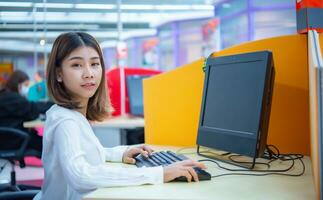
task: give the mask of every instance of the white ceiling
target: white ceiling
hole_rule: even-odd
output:
[[[38,44],[40,40],[45,39],[49,50],[53,41],[61,32],[74,31],[85,31],[95,36],[100,42],[109,41],[112,45],[118,38],[118,0],[97,0],[93,1],[77,0],[36,0],[22,1],[0,1],[0,50],[17,51],[31,51],[45,49]],[[122,26],[123,30],[121,35],[121,39],[126,39],[130,37],[149,35],[155,35],[157,26],[163,23],[174,20],[211,17],[214,15],[213,4],[222,0],[158,0],[122,0],[120,5]]]

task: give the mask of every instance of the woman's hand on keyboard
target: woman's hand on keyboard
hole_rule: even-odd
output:
[[[138,154],[142,154],[143,156],[148,157],[154,151],[149,146],[145,145],[139,145],[141,146],[131,147],[129,148],[124,152],[122,162],[123,160],[123,163],[131,164],[135,164],[136,161],[135,161],[134,157],[138,155]]]
[[[173,180],[178,177],[184,176],[186,177],[188,182],[190,182],[193,180],[197,182],[198,181],[198,176],[194,169],[191,167],[198,167],[202,169],[204,169],[206,168],[204,164],[191,160],[186,160],[178,162],[177,162],[170,165],[164,167],[164,182],[169,182]]]

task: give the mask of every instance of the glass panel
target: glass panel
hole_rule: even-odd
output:
[[[296,25],[296,14],[295,10],[291,9],[283,9],[285,10],[269,11],[263,11],[255,12],[254,14],[254,18],[255,32],[254,39],[259,39],[277,36],[290,34],[294,34],[297,32]]]
[[[222,3],[215,7],[215,16],[224,17],[229,16],[247,9],[247,0],[233,0],[231,1],[226,1]]]
[[[116,49],[114,48],[104,48],[103,50],[105,66],[106,69],[111,69],[115,67],[116,67]]]
[[[159,51],[159,56],[160,64],[159,69],[162,71],[167,71],[174,68],[175,66],[174,53],[175,53],[173,49],[173,40],[171,39],[160,40]]]
[[[290,5],[291,6],[295,6],[295,0],[268,0],[270,1],[262,0],[252,0],[252,3],[253,7],[274,7]],[[294,11],[295,13],[295,10]]]
[[[172,35],[172,23],[170,24],[171,23],[160,26],[158,34],[160,38],[164,38],[169,37]]]
[[[233,19],[227,20],[223,20],[221,23],[221,30],[222,48],[225,48],[248,41],[248,19],[246,13],[242,15],[238,16]]]

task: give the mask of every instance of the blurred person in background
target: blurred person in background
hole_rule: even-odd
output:
[[[29,79],[28,75],[24,72],[19,70],[15,70],[9,78],[4,87],[0,91],[0,127],[10,127],[14,128],[19,129],[26,132],[30,135],[30,141],[26,148],[34,149],[42,153],[42,137],[38,135],[36,130],[32,129],[27,129],[23,127],[23,122],[28,121],[34,120],[38,118],[40,114],[44,114],[51,106],[54,103],[48,102],[34,102],[28,101],[26,97],[27,97],[29,88]],[[19,145],[20,141],[14,140],[9,144],[2,144],[0,139],[0,145],[5,148],[13,148]]]
[[[47,100],[47,92],[46,83],[45,78],[44,80],[45,75],[44,71],[39,70],[35,75],[35,83],[29,88],[28,97],[27,95],[28,100],[33,101],[43,101]]]

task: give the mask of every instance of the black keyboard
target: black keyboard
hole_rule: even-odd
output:
[[[143,167],[143,166],[147,167],[162,166],[166,166],[171,164],[175,162],[182,161],[188,159],[185,155],[177,154],[171,151],[161,151],[159,152],[153,152],[152,155],[147,158],[140,154],[139,155],[135,157],[137,167]],[[197,167],[193,167],[193,168],[197,173],[200,181],[201,180],[209,180],[211,179],[211,175],[207,172],[204,170]],[[176,181],[187,181],[186,177],[179,177],[174,180]]]

